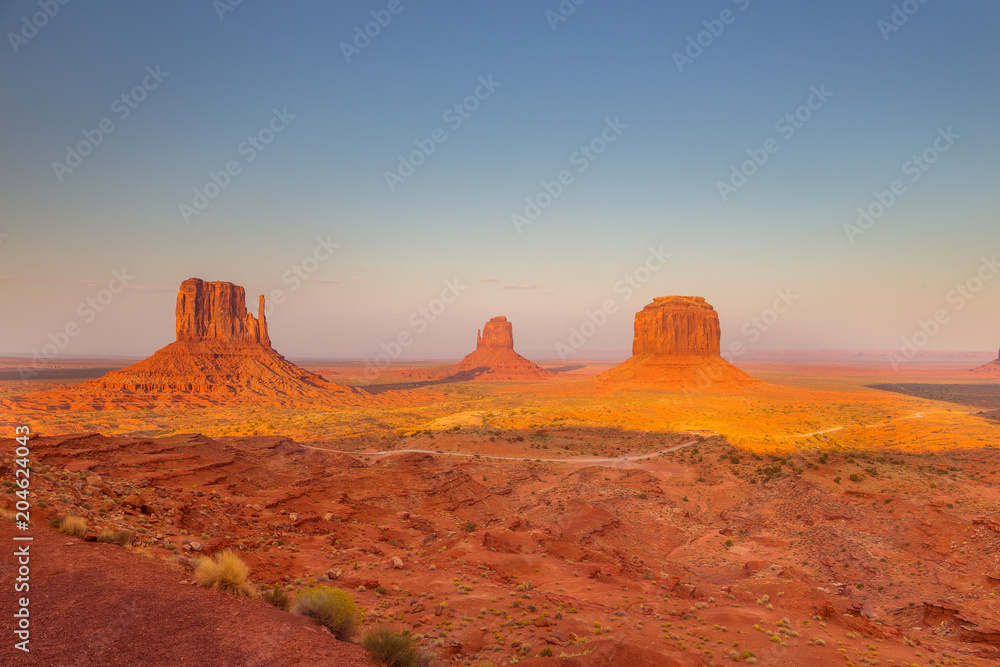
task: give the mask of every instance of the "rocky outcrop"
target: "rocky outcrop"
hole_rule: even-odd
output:
[[[176,340],[142,361],[67,390],[54,390],[24,397],[21,403],[27,407],[56,407],[64,409],[142,409],[174,403],[194,407],[206,405],[270,405],[290,407],[359,402],[364,395],[361,391],[337,385],[288,361],[272,348],[268,332],[264,295],[259,296],[257,318],[247,312],[244,287],[226,282],[207,282],[193,277],[181,283],[176,302]]]
[[[701,297],[669,296],[656,298],[635,316],[633,356],[618,366],[597,377],[598,382],[611,384],[621,388],[662,388],[704,393],[709,391],[736,389],[754,385],[757,381],[722,358],[720,354],[721,330],[717,311]]]
[[[247,311],[245,291],[243,287],[227,282],[206,282],[197,278],[190,278],[181,284],[176,301],[176,340],[181,341],[204,341],[208,340],[233,343],[261,344],[270,347],[265,314],[265,295],[260,295],[257,319]]]
[[[513,343],[512,324],[503,316],[493,317],[481,330],[477,332],[477,350],[485,348],[513,351]]]
[[[720,355],[721,331],[717,312],[701,297],[668,296],[656,298],[635,316],[635,332],[632,351],[633,356],[640,355]]]
[[[511,381],[548,379],[554,376],[553,372],[544,369],[518,354],[513,349],[512,325],[503,315],[491,319],[477,334],[477,345],[475,350],[464,358],[457,367],[462,371],[475,372],[475,380],[506,380]]]

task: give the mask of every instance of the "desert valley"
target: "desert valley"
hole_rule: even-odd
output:
[[[0,608],[0,667],[1000,667],[1000,195],[1000,1],[895,0],[658,2],[514,1],[91,2],[12,0],[0,3]]]
[[[413,638],[425,664],[488,665],[1000,665],[1000,551],[997,363],[914,363],[894,371],[885,364],[767,360],[733,366],[719,355],[719,316],[703,298],[659,297],[636,314],[632,357],[622,363],[535,364],[514,352],[513,323],[496,316],[476,334],[476,348],[457,364],[389,365],[374,379],[359,364],[291,363],[271,347],[262,296],[258,317],[248,314],[243,287],[194,279],[183,282],[176,301],[176,341],[126,368],[112,361],[57,362],[26,380],[11,379],[24,360],[7,359],[3,429],[30,426],[32,528],[40,558],[32,588],[38,627],[58,627],[70,618],[87,641],[62,633],[46,634],[31,648],[35,664],[148,664],[165,642],[188,656],[210,651],[215,664],[373,664],[366,651],[286,608],[316,586],[349,592],[360,612],[359,632],[386,626]],[[250,573],[241,594],[201,588],[196,568],[226,552],[238,554]],[[3,539],[15,533],[15,440],[3,447]],[[4,577],[16,569],[10,553],[4,556]]]

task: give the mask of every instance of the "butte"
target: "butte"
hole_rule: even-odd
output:
[[[249,405],[291,407],[360,403],[364,394],[357,390],[335,384],[288,361],[270,346],[264,296],[259,297],[258,317],[247,312],[245,288],[228,282],[208,282],[192,277],[181,284],[176,301],[176,340],[142,361],[66,390],[52,390],[29,395],[16,400],[17,406],[27,408],[56,408],[80,410],[141,409],[170,405],[197,406]]]
[[[512,324],[503,316],[493,317],[478,333],[476,349],[465,357],[458,365],[458,370],[476,374],[474,380],[501,381],[546,380],[555,377],[555,373],[545,369],[516,353],[513,346]]]
[[[594,380],[624,388],[658,388],[702,393],[720,390],[732,390],[762,384],[724,359],[720,353],[721,330],[717,311],[701,297],[668,296],[656,298],[635,316],[632,357],[616,367],[598,376]]]
[[[986,364],[970,370],[971,372],[987,376],[1000,376],[1000,355],[998,355],[998,359]]]

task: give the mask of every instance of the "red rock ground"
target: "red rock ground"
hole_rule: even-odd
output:
[[[32,527],[30,586],[31,638],[29,655],[12,649],[13,582],[16,565],[11,546],[14,523],[0,520],[0,585],[3,610],[4,645],[0,650],[0,665],[136,667],[164,665],[238,667],[283,665],[357,667],[374,667],[363,648],[340,641],[305,617],[282,611],[263,602],[212,591],[191,584],[192,573],[159,560],[136,555],[114,544],[90,543],[63,535],[45,526]]]

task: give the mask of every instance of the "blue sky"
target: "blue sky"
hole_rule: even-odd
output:
[[[660,294],[701,295],[720,311],[724,340],[766,348],[896,348],[941,308],[950,316],[926,348],[988,350],[1000,345],[1000,281],[990,276],[958,309],[955,286],[967,283],[1000,248],[996,230],[1000,141],[999,45],[1000,7],[988,1],[895,3],[913,11],[890,32],[893,2],[772,3],[718,0],[670,6],[665,3],[588,0],[554,24],[560,2],[450,2],[390,1],[276,4],[247,0],[219,16],[219,3],[68,3],[41,21],[39,3],[19,0],[0,5],[0,118],[0,281],[0,307],[17,321],[0,331],[0,352],[30,353],[74,321],[81,329],[60,354],[145,354],[173,340],[173,304],[178,283],[191,276],[243,284],[250,294],[282,292],[270,321],[274,345],[288,356],[372,358],[402,331],[416,334],[404,357],[458,358],[474,347],[475,330],[494,314],[512,320],[518,349],[546,357],[609,298],[616,309],[575,354],[630,348],[633,313]],[[511,220],[565,171],[573,178],[535,221],[518,229]],[[181,208],[232,162],[239,170],[204,210],[186,220]],[[385,176],[438,130],[447,139],[391,190]],[[410,315],[431,304],[455,278],[467,289],[421,332]],[[135,278],[88,322],[79,309],[123,269]],[[672,256],[627,298],[614,286],[646,263],[652,246]],[[862,234],[844,232],[897,179],[903,192]],[[106,120],[115,126],[71,172],[53,166]],[[903,166],[950,129],[952,141],[914,182]],[[762,150],[768,160],[723,200],[718,184]],[[780,289],[797,298],[765,331],[749,324],[771,307]],[[392,19],[347,61],[342,47],[375,18]],[[339,246],[297,283],[292,269],[320,248],[317,238]],[[269,127],[276,109],[285,125],[260,152],[243,142]],[[581,158],[580,147],[598,142],[609,121],[620,129],[599,156]],[[790,136],[775,123],[798,111],[805,118]],[[689,38],[705,45],[680,69],[675,54],[689,49]],[[460,127],[455,124],[455,105],[467,104]]]

